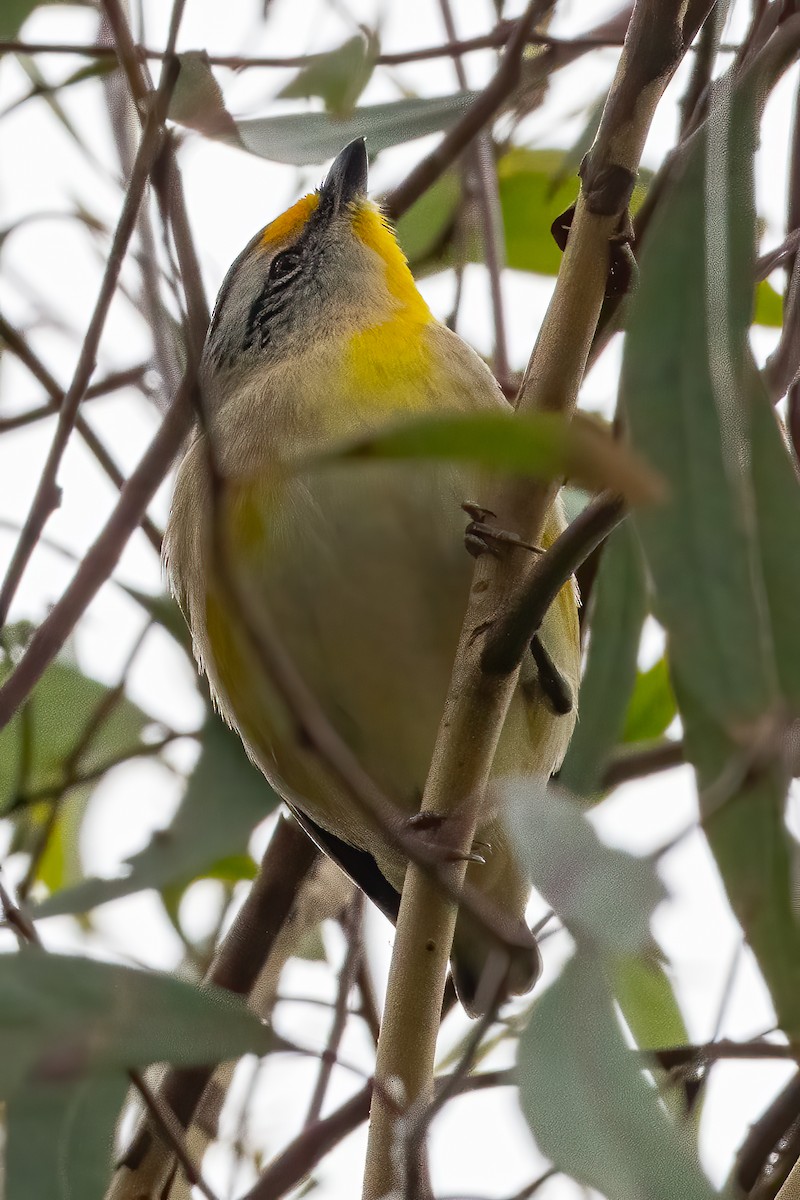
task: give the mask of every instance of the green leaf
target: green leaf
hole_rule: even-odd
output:
[[[500,780],[493,788],[498,810],[503,811],[520,856],[537,891],[541,893],[579,944],[590,946],[612,956],[651,952],[650,920],[653,909],[667,895],[650,862],[603,844],[579,804],[544,780],[530,775]]]
[[[72,86],[88,80],[103,77],[119,70],[119,65],[112,57],[104,59],[99,59],[80,68],[59,83],[51,84],[43,82],[37,83],[24,95],[15,100],[0,113],[0,117],[4,117],[30,100],[42,96],[51,96]]]
[[[0,6],[0,40],[15,40],[23,24],[35,9],[49,3],[66,4],[71,0],[3,0]],[[76,6],[80,6],[80,0],[72,0]]]
[[[424,272],[424,262],[442,251],[446,244],[460,205],[462,194],[461,176],[456,172],[448,172],[441,176],[400,218],[396,226],[397,237],[413,271],[417,275]]]
[[[412,98],[356,108],[350,116],[337,117],[324,113],[301,113],[237,121],[237,133],[243,148],[254,154],[276,161],[297,165],[318,164],[336,155],[343,146],[357,137],[364,136],[371,156],[393,146],[448,128],[474,101],[476,93],[467,91],[440,97]]]
[[[130,1082],[122,1072],[113,1072],[79,1080],[74,1083],[33,1083],[22,1086],[7,1105],[4,1200],[29,1200],[33,1197],[62,1200],[103,1200],[111,1173],[116,1122]]]
[[[691,1040],[669,978],[661,963],[639,957],[624,957],[613,963],[613,991],[638,1046],[643,1049],[656,1049],[677,1045],[689,1044]]]
[[[373,72],[379,48],[379,41],[375,33],[360,32],[332,51],[311,57],[308,62],[290,82],[284,86],[278,94],[278,98],[309,98],[315,96],[321,97],[328,112],[339,115],[350,113]]]
[[[755,291],[755,304],[753,318],[753,323],[764,326],[781,328],[783,321],[783,299],[766,279],[757,283]]]
[[[180,70],[170,100],[168,118],[210,137],[221,138],[240,145],[234,120],[226,109],[221,89],[212,71],[205,51],[189,51],[179,55]]]
[[[561,975],[535,1005],[529,1025],[520,1039],[518,1069],[521,1107],[541,1152],[560,1170],[612,1200],[675,1200],[709,1200],[717,1195],[702,1172],[688,1128],[672,1124],[635,1052],[626,1047],[601,966],[588,955],[571,959]]]
[[[647,590],[643,558],[636,534],[629,522],[624,522],[612,534],[602,556],[596,584],[587,661],[580,687],[578,708],[580,716],[558,778],[564,786],[578,795],[587,796],[598,790],[602,773],[617,742],[636,677],[638,653],[642,627],[647,613]]]
[[[491,470],[550,479],[567,476],[576,484],[596,491],[610,486],[633,503],[656,499],[660,493],[657,479],[597,422],[578,414],[571,422],[552,414],[515,415],[511,410],[452,416],[427,416],[399,424],[340,448],[336,452],[313,460],[314,465],[378,459],[434,459],[472,463]]]
[[[622,741],[627,743],[657,739],[663,735],[677,714],[677,706],[669,675],[667,659],[663,656],[650,669],[638,673],[628,707],[622,734]]]
[[[776,659],[776,668],[782,692],[794,714],[800,714],[800,557],[800,482],[772,404],[756,371],[750,370],[750,444],[761,559]]]
[[[791,1034],[800,1032],[800,938],[790,846],[783,818],[788,781],[781,753],[767,748],[787,706],[797,711],[800,636],[797,627],[797,483],[761,389],[749,349],[754,247],[753,157],[757,139],[756,105],[763,99],[763,81],[750,73],[711,119],[707,136],[694,144],[657,211],[644,249],[637,301],[631,310],[622,381],[632,442],[668,480],[669,502],[636,516],[655,589],[655,611],[667,630],[671,675],[684,726],[687,755],[697,769],[705,829],[730,900],[769,987],[781,1027]]]
[[[562,254],[550,231],[553,221],[574,203],[579,191],[579,180],[573,170],[565,174],[565,165],[569,168],[568,152],[557,149],[529,149],[514,147],[501,157],[497,163],[498,185],[505,238],[506,265],[513,269],[553,276],[559,271]],[[454,175],[446,194],[442,190],[435,203],[422,196],[399,223],[398,231],[414,273],[421,276],[453,266],[459,261],[483,262],[484,254],[479,214],[471,209],[464,211],[457,241],[450,237],[460,200],[460,184]],[[410,249],[403,240],[404,223],[414,229],[424,226],[426,219],[430,220],[432,233],[428,243],[419,235],[420,252],[412,241]],[[644,197],[650,173],[642,171],[632,202],[635,209]]]
[[[207,873],[216,873],[222,859],[244,852],[252,829],[276,807],[278,798],[259,771],[248,760],[239,738],[214,714],[208,718],[203,734],[201,755],[189,780],[183,800],[170,827],[155,834],[150,845],[127,861],[128,873],[118,878],[106,879],[92,878],[50,897],[36,908],[36,917],[83,912],[114,899],[148,888],[180,887]]]
[[[36,948],[26,948],[0,959],[0,1096],[8,1100],[20,1085],[76,1082],[94,1073],[126,1069],[162,1061],[183,1065],[213,1064],[251,1051],[264,1053],[270,1048],[271,1034],[235,997],[212,986],[197,987],[175,977],[80,958],[45,953]]]
[[[77,752],[94,720],[98,725],[73,765],[77,774],[91,773],[115,757],[141,747],[141,731],[153,720],[123,694],[103,715],[101,708],[111,700],[111,689],[84,674],[73,664],[58,660],[46,672],[34,690],[24,711],[17,714],[0,733],[0,812],[6,811],[21,789],[24,794],[58,788],[65,782],[64,769],[66,761]],[[7,657],[0,659],[0,681],[8,675],[11,665]]]
[[[79,832],[95,783],[66,788],[70,779],[100,773],[105,765],[145,747],[140,734],[152,721],[135,703],[85,675],[73,664],[60,659],[47,670],[25,706],[0,733],[0,814],[7,815],[26,797],[44,793],[52,798],[17,809],[14,813],[14,850],[32,851],[51,817],[52,805],[63,790],[66,794],[58,800],[58,811],[35,877],[52,892],[73,884],[83,876],[79,850]],[[0,681],[11,669],[8,654],[0,662]]]
[[[205,51],[181,54],[181,70],[169,112],[170,118],[201,133],[270,160],[297,165],[319,164],[335,156],[344,145],[360,136],[366,137],[370,154],[445,129],[467,110],[477,94],[467,91],[440,97],[412,98],[358,108],[345,116],[316,112],[307,112],[235,121],[225,107],[221,90],[211,71]]]

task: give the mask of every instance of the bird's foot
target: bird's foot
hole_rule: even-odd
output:
[[[531,638],[530,649],[536,664],[539,684],[547,702],[556,715],[566,715],[573,710],[574,702],[572,688],[553,661],[537,633]]]
[[[408,818],[408,826],[416,832],[432,832],[439,836],[447,825],[453,820],[446,815],[433,812],[420,812]],[[469,852],[464,852],[452,846],[439,841],[437,836],[436,845],[444,861],[451,862],[463,861],[481,865],[485,865],[487,859],[475,849]],[[480,846],[490,850],[490,844],[482,841],[473,841],[473,847]]]
[[[543,553],[542,548],[525,541],[513,532],[497,528],[490,522],[496,519],[496,514],[486,508],[471,502],[465,502],[461,507],[471,519],[465,531],[465,548],[475,558],[487,552],[495,556],[500,556],[502,546],[507,546],[525,549],[534,553]]]

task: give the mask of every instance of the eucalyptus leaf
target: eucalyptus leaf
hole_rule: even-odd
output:
[[[453,416],[427,416],[407,421],[344,446],[333,453],[313,460],[316,466],[342,461],[385,459],[435,459],[473,463],[490,470],[550,479],[568,476],[573,483],[593,491],[611,487],[634,504],[656,500],[661,494],[659,481],[643,462],[636,459],[597,422],[580,414],[570,421],[552,414],[515,415],[510,410]]]
[[[749,74],[729,93],[721,92],[706,134],[693,143],[655,215],[642,256],[640,282],[626,340],[622,385],[632,442],[668,481],[669,499],[662,506],[635,514],[655,589],[655,611],[667,630],[671,675],[684,727],[687,756],[697,768],[704,827],[732,904],[772,994],[780,1024],[790,1035],[800,1033],[800,938],[791,850],[783,816],[789,776],[780,748],[780,725],[798,701],[797,540],[798,486],[753,364],[747,336],[751,317],[755,219],[752,170],[757,138],[757,109],[769,80]]]
[[[628,743],[657,739],[663,735],[676,716],[677,706],[669,675],[669,669],[666,657],[662,657],[647,670],[638,672],[626,714],[621,741]]]
[[[360,32],[335,49],[323,54],[312,56],[307,63],[289,83],[284,86],[278,94],[279,98],[307,98],[317,96],[323,100],[327,111],[339,115],[350,113],[373,72],[379,49],[379,40],[374,33]]]
[[[221,861],[245,852],[251,831],[278,805],[277,796],[247,757],[240,740],[215,714],[210,714],[203,732],[201,754],[189,780],[182,802],[169,828],[156,833],[147,847],[127,861],[127,872],[116,879],[91,878],[51,896],[36,908],[36,917],[85,912],[101,904],[147,888],[181,887],[207,872],[218,877]]]
[[[571,959],[558,979],[539,1000],[519,1044],[518,1075],[521,1107],[540,1151],[559,1169],[583,1184],[598,1190],[609,1200],[709,1200],[718,1195],[701,1170],[688,1126],[673,1125],[635,1051],[626,1046],[601,967],[589,954]]]
[[[72,1083],[31,1083],[21,1086],[6,1107],[5,1200],[30,1200],[34,1196],[54,1200],[103,1200],[113,1165],[113,1144],[116,1124],[130,1082],[125,1074],[120,1070],[84,1078]]]
[[[654,949],[649,925],[653,910],[667,895],[650,862],[602,843],[579,803],[542,779],[528,775],[500,780],[492,785],[492,799],[504,814],[518,852],[537,891],[545,898],[580,946],[588,946],[611,957],[639,953],[648,954]]]
[[[264,1053],[270,1048],[271,1034],[234,996],[210,986],[197,987],[177,978],[83,958],[50,954],[28,947],[0,957],[0,1097],[7,1099],[21,1086],[76,1082],[98,1072],[121,1070],[161,1061],[185,1065],[212,1064],[251,1051]]]
[[[180,55],[181,69],[169,111],[170,118],[203,134],[271,160],[296,165],[320,164],[335,156],[344,145],[358,137],[366,137],[370,154],[445,129],[464,113],[476,97],[476,93],[467,91],[439,97],[411,98],[357,108],[346,115],[318,112],[305,112],[235,121],[226,108],[224,98],[204,52],[193,51]]]
[[[580,716],[559,774],[560,783],[578,795],[587,796],[598,790],[602,773],[617,742],[636,678],[638,653],[642,628],[647,612],[647,590],[643,558],[636,534],[629,522],[623,522],[612,534],[604,550],[595,587],[588,654],[580,689],[578,708]]]
[[[297,165],[319,164],[335,156],[347,143],[358,137],[365,137],[370,155],[374,155],[383,150],[447,128],[467,110],[476,97],[476,93],[465,91],[441,97],[411,98],[357,108],[348,116],[338,117],[325,113],[311,112],[241,120],[236,123],[238,142],[249,152],[275,161]]]

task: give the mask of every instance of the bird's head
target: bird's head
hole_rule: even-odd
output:
[[[321,188],[302,198],[258,233],[233,263],[219,293],[204,353],[205,378],[244,372],[250,368],[285,362],[317,343],[351,337],[401,315],[424,324],[432,318],[418,291],[404,256],[383,216],[367,195],[367,153],[361,137],[339,152]]]

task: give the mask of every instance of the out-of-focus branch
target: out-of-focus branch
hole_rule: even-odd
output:
[[[620,749],[607,765],[601,780],[601,790],[608,790],[629,781],[641,778],[682,765],[686,762],[684,746],[682,740],[665,740],[638,747],[634,744],[628,749]]]
[[[506,381],[510,372],[508,358],[502,287],[502,270],[505,264],[505,237],[491,133],[486,129],[477,137],[473,152],[469,155],[465,178],[474,177],[481,216],[484,255],[489,278],[491,303],[494,327],[494,344],[493,367],[495,375],[501,380]],[[452,44],[458,42],[450,0],[438,0],[446,32]],[[453,61],[459,86],[465,92],[468,88],[466,70],[459,54],[454,52]]]
[[[132,367],[113,372],[88,388],[84,397],[84,403],[89,400],[106,396],[116,391],[129,387],[141,387],[148,368],[147,363]],[[0,435],[18,429],[23,428],[56,415],[63,398],[63,392],[59,390],[58,399],[7,417],[0,417]],[[76,429],[81,432],[80,418],[76,423]]]
[[[450,41],[440,45],[406,51],[380,53],[377,58],[377,64],[393,66],[462,54],[483,49],[499,49],[506,46],[516,27],[516,21],[503,21],[487,34],[467,39]],[[0,40],[0,54],[15,53],[28,55],[45,54],[73,54],[97,60],[115,56],[112,48],[90,43],[30,42],[18,40]],[[228,68],[237,71],[258,68],[302,68],[321,58],[322,53],[294,56],[266,56],[210,55],[208,59],[210,65]],[[586,50],[621,47],[623,39],[618,36],[592,34],[571,38],[565,38],[542,33],[530,32],[527,41],[529,45],[571,50]],[[139,59],[161,60],[166,56],[164,51],[136,45],[136,54]]]
[[[340,972],[334,1016],[327,1045],[322,1057],[320,1069],[304,1124],[307,1128],[319,1121],[324,1101],[349,1014],[348,1003],[351,991],[356,981],[359,966],[363,958],[363,927],[364,895],[360,892],[355,895],[342,920],[342,929],[347,940],[347,948]]]
[[[51,397],[51,405],[45,409],[43,415],[51,415],[59,412],[63,406],[65,394],[59,387],[57,382],[18,331],[0,314],[0,338],[42,385]],[[121,492],[125,482],[125,477],[83,416],[78,412],[75,417],[75,428],[107,476]],[[162,535],[150,518],[144,513],[141,523],[142,530],[156,552],[160,554]],[[129,379],[131,372],[124,372],[117,376],[125,381],[118,386],[125,386]],[[84,398],[88,398],[92,389],[88,389]],[[105,394],[94,389],[94,395]],[[0,433],[5,424],[0,420]],[[139,379],[142,369],[137,369]]]
[[[299,887],[319,863],[320,853],[292,818],[281,817],[264,854],[259,872],[243,905],[218,949],[207,976],[208,981],[239,995],[249,995],[295,905]],[[145,1124],[137,1133],[122,1159],[107,1194],[108,1200],[130,1200],[147,1194],[162,1184],[171,1167],[171,1150],[156,1139],[152,1128]],[[171,1111],[182,1128],[188,1127],[213,1073],[213,1068],[175,1068],[168,1071],[157,1092],[158,1097]]]
[[[5,623],[12,598],[49,515],[60,502],[57,474],[85,392],[94,370],[98,348],[130,238],[133,232],[149,176],[157,160],[168,106],[179,70],[177,59],[172,57],[167,60],[160,86],[149,112],[124,202],[112,242],[105,272],[71,383],[61,402],[55,435],[40,478],[32,505],[0,591],[0,627]],[[174,47],[183,0],[177,0],[173,12],[178,15],[171,25],[169,50]]]
[[[530,0],[507,45],[501,62],[493,78],[463,115],[444,135],[432,152],[420,161],[404,180],[385,197],[383,206],[390,219],[396,220],[429,188],[494,116],[506,99],[510,96],[520,79],[522,55],[531,29],[550,0]]]
[[[30,693],[63,646],[81,616],[117,564],[128,538],[140,523],[147,506],[167,473],[189,428],[192,409],[190,394],[197,386],[194,378],[187,376],[148,449],[124,486],[118,502],[98,537],[86,553],[69,585],[35,632],[17,665],[0,689],[0,729],[5,726]]]

